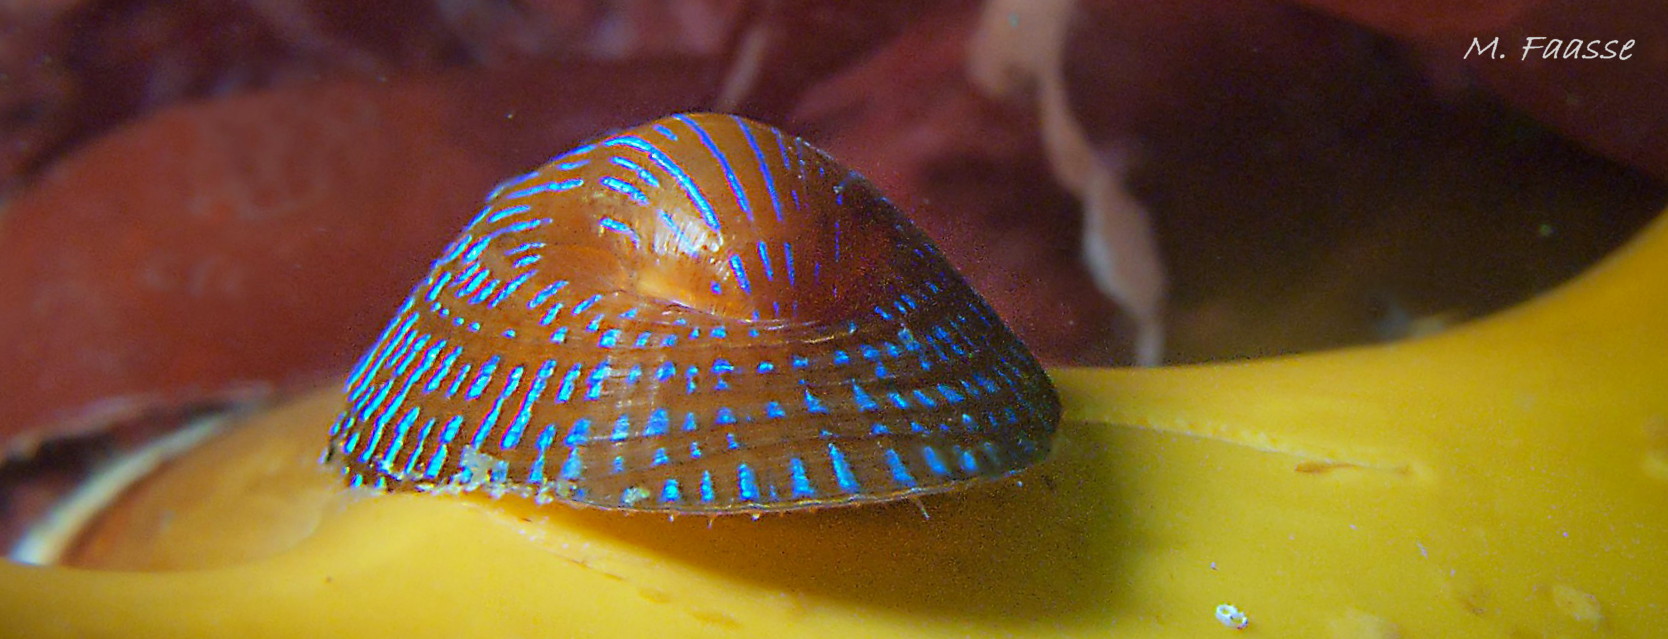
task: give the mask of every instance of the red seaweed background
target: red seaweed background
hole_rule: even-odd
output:
[[[1500,57],[1474,55],[1460,62],[1470,74],[1510,103],[1598,153],[1650,173],[1659,179],[1668,179],[1668,107],[1668,81],[1668,13],[1668,4],[1646,1],[1590,2],[1579,0],[1415,0],[1400,2],[1374,2],[1370,0],[1301,0],[1307,4],[1400,37],[1431,54],[1426,59],[1445,67],[1463,58],[1475,38],[1486,44],[1498,36]],[[1629,60],[1547,58],[1548,39],[1615,41],[1615,48],[1634,40]],[[1539,49],[1525,50],[1528,37],[1541,36]]]
[[[979,95],[962,69],[979,1],[558,0],[401,3],[306,0],[33,0],[0,8],[0,246],[0,453],[23,454],[43,440],[96,429],[150,410],[315,382],[346,370],[442,244],[467,220],[490,185],[596,134],[669,112],[725,105],[800,132],[874,179],[920,223],[1042,358],[1053,363],[1109,364],[1126,356],[1114,305],[1096,292],[1077,256],[1078,205],[1052,181],[1029,107]],[[1184,0],[1159,4],[1129,0],[1082,0],[1068,36],[1065,69],[1078,115],[1097,144],[1135,138],[1161,168],[1207,152],[1278,164],[1295,154],[1342,158],[1364,131],[1396,127],[1401,112],[1471,103],[1489,87],[1584,147],[1659,178],[1668,177],[1668,94],[1668,17],[1654,0],[1608,3],[1598,12],[1572,0],[1377,3],[1371,0]],[[1471,37],[1560,31],[1575,37],[1638,38],[1637,57],[1625,65],[1572,61],[1514,64],[1456,60]],[[1187,239],[1270,223],[1267,218],[1202,220],[1173,216],[1159,229],[1169,255],[1186,254]],[[1278,148],[1230,149],[1245,129],[1289,130]],[[1158,208],[1191,192],[1176,177],[1147,181]]]
[[[686,64],[605,65],[560,79],[532,70],[450,75],[383,86],[346,81],[282,89],[171,108],[99,139],[56,166],[14,203],[5,231],[6,259],[0,261],[0,288],[23,292],[20,305],[0,314],[0,332],[31,337],[0,344],[0,360],[27,364],[0,368],[0,386],[35,401],[0,403],[0,423],[16,425],[75,416],[32,411],[105,403],[82,417],[91,424],[147,405],[214,396],[249,385],[281,384],[344,368],[378,329],[413,281],[494,183],[603,128],[625,126],[667,112],[698,107],[708,99],[699,68]],[[651,83],[628,98],[598,91],[622,71]]]

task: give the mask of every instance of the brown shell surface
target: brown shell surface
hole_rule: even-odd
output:
[[[737,116],[698,114],[673,116],[587,144],[497,188],[471,224],[445,251],[347,381],[348,407],[331,432],[331,455],[345,462],[349,481],[396,489],[508,493],[606,508],[715,514],[784,510],[899,499],[1013,473],[1045,456],[1060,413],[1059,400],[1039,364],[934,248],[869,182],[802,140]]]

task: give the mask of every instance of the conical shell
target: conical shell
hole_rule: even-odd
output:
[[[1038,363],[920,232],[867,181],[804,141],[738,116],[697,114],[670,117],[585,145],[495,189],[486,206],[441,256],[347,380],[348,407],[331,431],[331,457],[344,462],[350,483],[435,491],[483,490],[606,508],[714,514],[774,511],[899,499],[1017,472],[1046,455],[1060,412],[1059,399]]]

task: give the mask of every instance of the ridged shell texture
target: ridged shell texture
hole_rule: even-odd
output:
[[[350,484],[444,492],[478,490],[605,508],[710,514],[753,513],[901,499],[1017,472],[1046,455],[1061,411],[1057,395],[1037,362],[919,231],[866,180],[802,140],[761,124],[726,114],[676,115],[587,144],[497,188],[477,216],[446,250],[347,380],[348,407],[330,432],[330,457],[344,463]]]

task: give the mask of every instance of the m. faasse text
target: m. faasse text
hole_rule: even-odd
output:
[[[1533,57],[1544,60],[1561,59],[1607,59],[1628,60],[1633,56],[1631,50],[1636,44],[1635,40],[1564,39],[1541,36],[1527,36],[1523,41],[1520,60],[1527,60]],[[1464,56],[1467,60],[1475,55],[1498,60],[1507,56],[1499,51],[1500,38],[1496,37],[1486,42],[1474,37]]]

